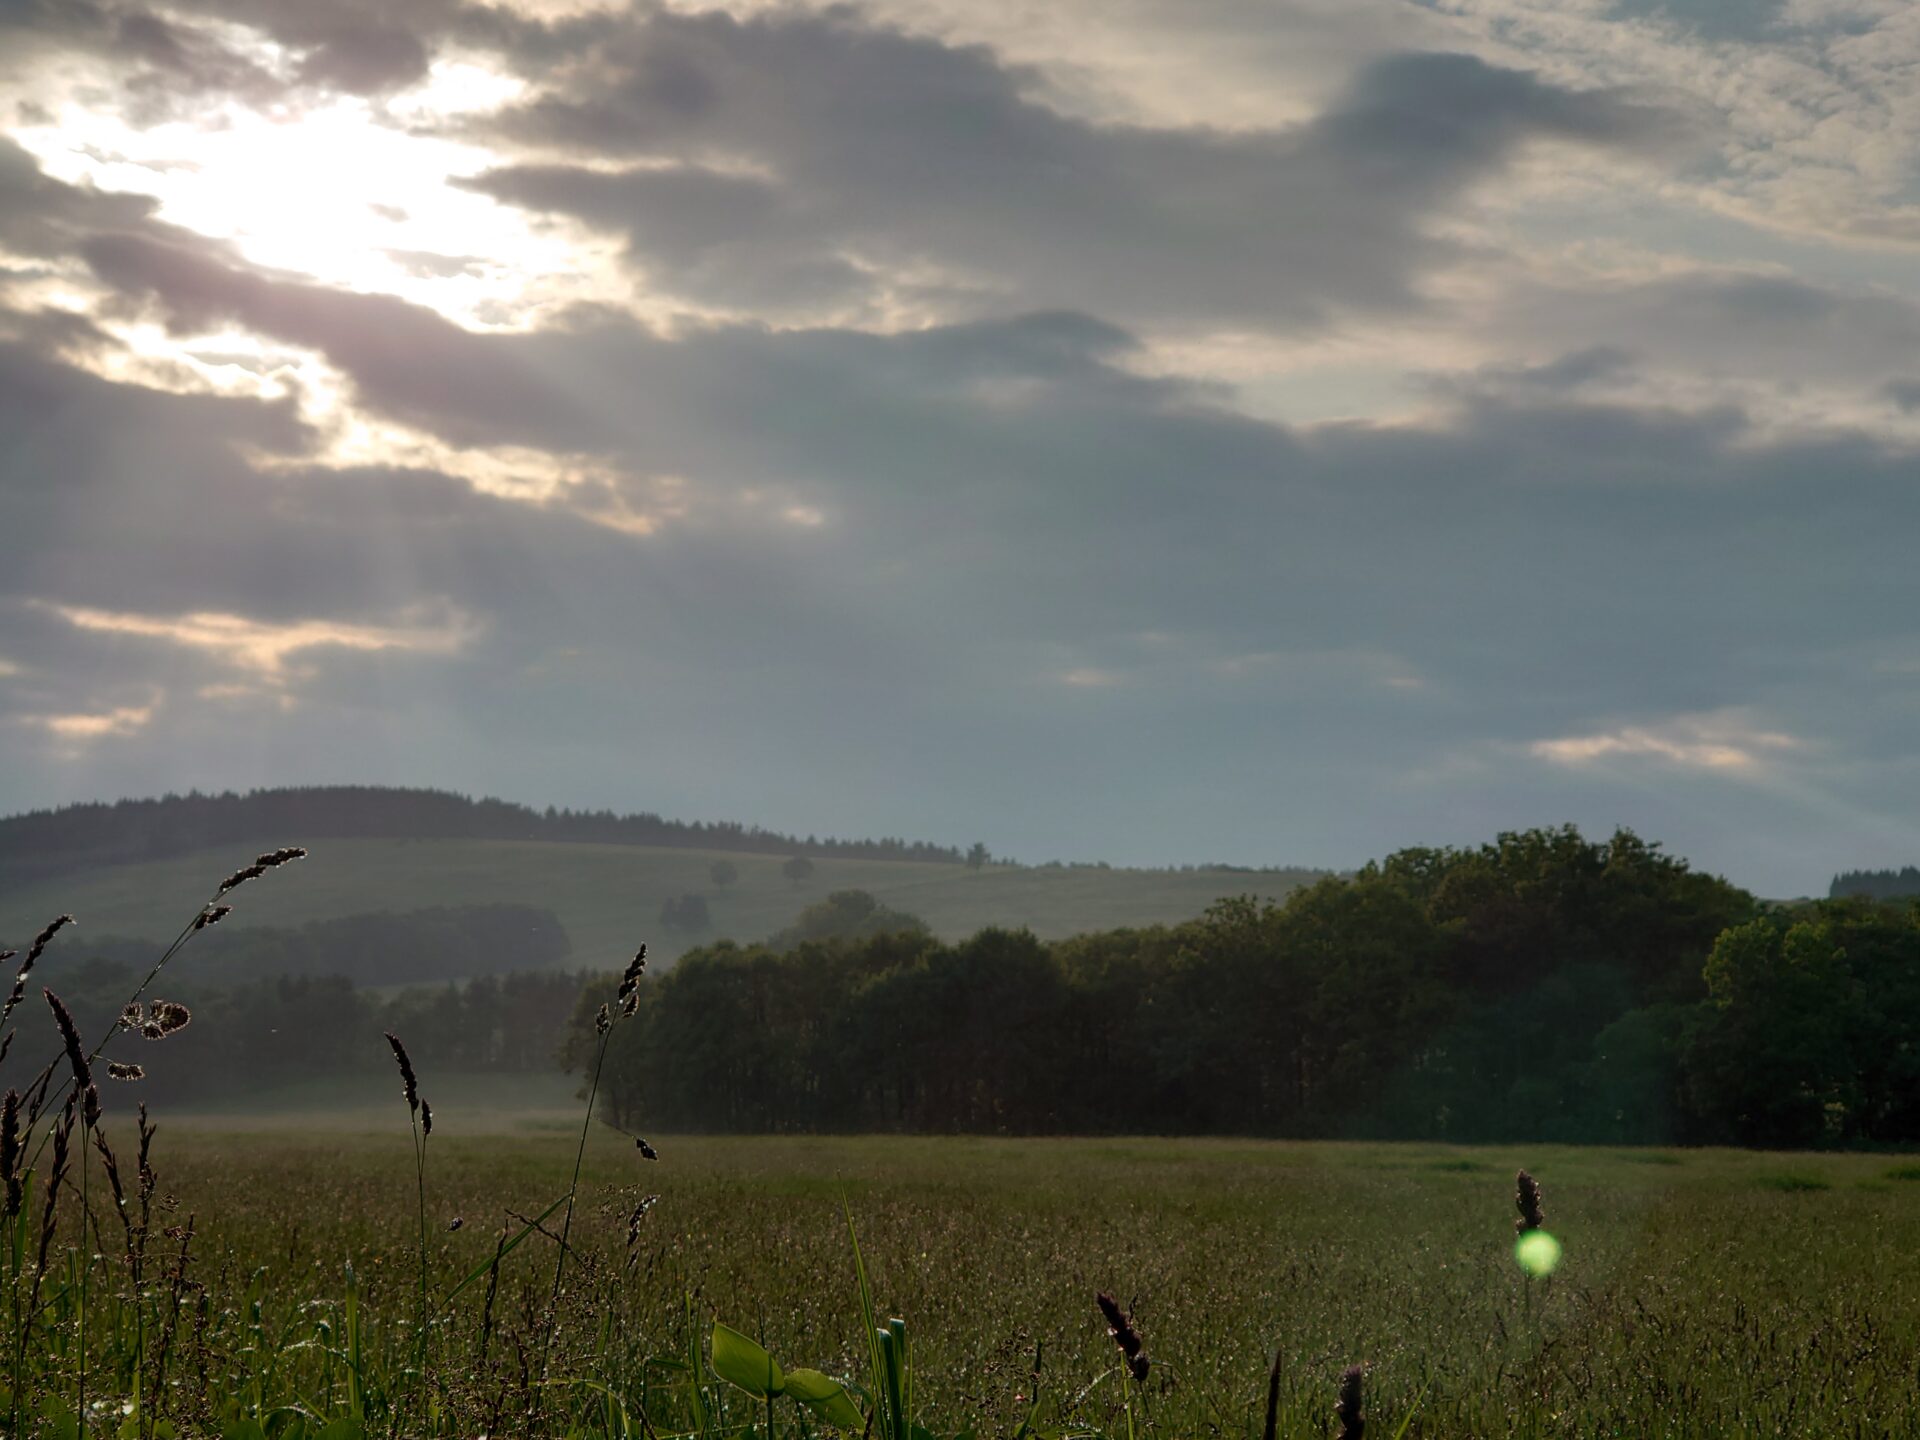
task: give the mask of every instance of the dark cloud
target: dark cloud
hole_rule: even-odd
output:
[[[407,24],[386,8],[335,4],[278,3],[274,0],[204,0],[156,8],[113,0],[9,0],[0,12],[0,74],[51,50],[92,54],[120,69],[115,82],[125,87],[133,118],[144,123],[190,112],[192,105],[227,96],[262,104],[314,93],[387,94],[426,76],[434,26],[458,26],[467,9],[460,5],[416,6],[418,24]],[[287,50],[294,64],[279,74],[231,43],[229,29],[218,22],[243,24]],[[518,33],[520,27],[500,27],[503,34]]]
[[[1431,233],[1431,220],[1530,141],[1548,139],[1611,147],[1647,146],[1673,133],[1672,117],[1613,93],[1568,91],[1462,54],[1403,54],[1367,67],[1326,114],[1289,132],[1239,134],[1094,124],[1041,104],[1039,78],[980,47],[957,46],[866,24],[849,12],[755,16],[656,11],[601,39],[540,98],[498,117],[491,127],[514,140],[593,160],[502,167],[474,179],[474,188],[537,211],[567,215],[626,235],[631,254],[661,286],[707,302],[815,304],[863,287],[907,289],[930,273],[993,306],[1061,305],[1150,323],[1300,325],[1339,309],[1410,307],[1421,275],[1457,253]],[[610,172],[600,162],[625,158],[634,167]]]
[[[43,174],[35,158],[8,137],[0,134],[0,246],[17,254],[43,259],[72,252],[83,239],[102,230],[141,225],[148,221],[157,207],[148,197],[103,192],[65,184]]]

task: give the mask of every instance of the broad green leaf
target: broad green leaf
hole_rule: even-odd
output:
[[[815,1370],[797,1369],[787,1373],[785,1392],[804,1405],[820,1419],[842,1430],[857,1431],[865,1429],[866,1420],[843,1384]]]
[[[716,1321],[712,1335],[712,1368],[719,1377],[749,1393],[762,1398],[783,1394],[785,1378],[779,1366],[765,1349],[742,1333]]]
[[[365,1440],[365,1428],[361,1421],[352,1417],[340,1417],[333,1420],[317,1433],[315,1440]]]

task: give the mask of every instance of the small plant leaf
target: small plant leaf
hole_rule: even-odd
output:
[[[838,1429],[856,1431],[865,1430],[866,1419],[852,1399],[845,1385],[818,1371],[810,1369],[796,1369],[785,1374],[785,1393],[807,1407],[815,1416]]]
[[[716,1320],[712,1335],[712,1368],[719,1377],[752,1395],[762,1398],[783,1394],[785,1386],[785,1377],[779,1365],[763,1347],[743,1334]]]

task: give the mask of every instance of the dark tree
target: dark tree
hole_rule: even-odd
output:
[[[710,922],[709,908],[705,897],[695,892],[687,892],[663,901],[659,911],[659,922],[667,928],[690,931],[695,931],[706,928]]]
[[[797,887],[811,877],[814,869],[812,861],[803,855],[794,855],[782,865],[782,874]]]

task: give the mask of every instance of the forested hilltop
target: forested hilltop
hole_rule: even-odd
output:
[[[734,822],[684,822],[651,813],[617,814],[611,811],[536,810],[522,804],[433,790],[363,786],[281,788],[79,804],[0,819],[0,868],[30,871],[58,870],[82,864],[138,861],[231,841],[252,841],[264,835],[329,838],[534,840],[965,864],[969,854],[957,847],[893,838],[846,840],[795,836]]]
[[[1898,870],[1849,871],[1837,873],[1830,885],[1830,899],[1860,896],[1879,899],[1894,899],[1906,897],[1920,897],[1920,869],[1910,865]]]

